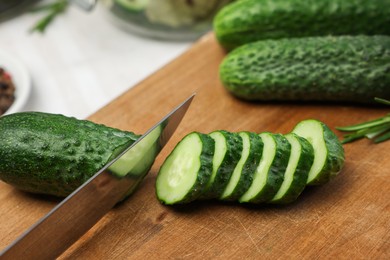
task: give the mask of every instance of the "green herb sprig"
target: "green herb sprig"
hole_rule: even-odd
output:
[[[33,12],[46,12],[45,16],[41,19],[32,27],[30,31],[33,32],[37,31],[38,32],[43,33],[47,27],[54,19],[54,18],[63,13],[66,11],[69,4],[67,0],[58,0],[56,1],[48,4],[42,5],[36,7],[31,10]]]
[[[344,135],[344,139],[341,141],[343,144],[351,142],[365,137],[371,139],[376,143],[379,143],[390,139],[390,112],[388,114],[382,117],[369,121],[354,125],[342,127],[336,127],[338,130],[346,132],[353,132],[348,134]],[[379,98],[375,98],[376,101],[386,105],[390,105],[390,101],[383,99]]]

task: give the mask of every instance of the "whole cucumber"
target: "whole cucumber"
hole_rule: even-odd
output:
[[[301,0],[242,0],[231,4],[222,9],[217,15],[214,20],[214,30],[217,38],[222,45],[229,50],[246,43],[266,39],[273,39],[299,37],[338,35],[357,35],[361,34],[370,35],[380,34],[385,35],[390,35],[390,0]]]
[[[342,36],[317,37],[271,40],[265,40],[247,44],[239,47],[228,54],[220,65],[220,78],[226,88],[237,97],[250,100],[306,100],[329,101],[344,101],[364,103],[374,103],[374,97],[390,99],[390,36]]]
[[[48,194],[62,197],[66,196],[86,181],[110,160],[124,149],[124,145],[134,142],[139,136],[133,133],[119,130],[87,121],[61,115],[36,112],[22,112],[0,117],[0,179],[5,182],[19,189],[30,192],[44,194]]]

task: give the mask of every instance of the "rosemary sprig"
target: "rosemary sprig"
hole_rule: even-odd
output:
[[[29,30],[32,32],[39,31],[37,32],[43,33],[47,27],[54,19],[56,17],[61,14],[65,12],[68,6],[68,1],[66,0],[57,0],[55,2],[43,5],[41,5],[31,10],[33,12],[44,12],[46,13],[43,18],[42,18]]]
[[[365,137],[371,139],[373,139],[374,143],[379,143],[390,139],[390,113],[382,117],[369,121],[349,126],[341,127],[336,127],[338,130],[346,132],[353,132],[348,134],[344,135],[344,139],[342,141],[343,144],[351,142]],[[384,99],[378,98],[374,98],[378,102],[386,105],[390,105],[390,101]]]

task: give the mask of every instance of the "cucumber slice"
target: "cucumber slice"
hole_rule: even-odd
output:
[[[156,193],[159,200],[165,204],[173,204],[186,203],[197,199],[204,190],[210,178],[212,171],[212,163],[215,145],[214,141],[210,136],[196,132],[193,132],[184,137],[176,146],[170,155],[166,159],[161,167],[156,180]]]
[[[317,120],[310,119],[308,120],[304,120],[297,124],[292,132],[308,140],[312,145],[314,149],[314,161],[308,176],[307,185],[320,185],[326,183],[340,172],[344,164],[345,157],[344,156],[344,150],[340,142],[335,134],[323,123]]]
[[[278,191],[282,184],[289,159],[291,148],[291,146],[285,137],[280,134],[273,134],[267,132],[259,134],[264,144],[264,148],[260,162],[256,170],[252,184],[249,188],[238,200],[242,203],[246,202],[259,203],[266,202],[272,199]]]
[[[162,130],[162,126],[159,126],[152,131],[133,148],[128,151],[115,162],[108,168],[114,175],[119,177],[130,176],[138,176],[144,174],[149,171],[150,168],[154,162],[156,156],[159,149],[158,144],[158,140],[161,134]]]
[[[114,0],[114,3],[124,9],[131,12],[139,12],[145,10],[149,3],[149,0]]]
[[[280,188],[276,194],[270,202],[280,204],[289,203],[297,199],[300,194],[304,190],[308,176],[309,171],[313,163],[314,157],[314,151],[312,145],[305,139],[295,134],[291,133],[286,135],[285,136],[291,146],[291,153],[289,159],[288,165],[286,171],[284,175],[284,180]]]
[[[201,198],[210,199],[219,198],[222,194],[227,185],[234,170],[237,164],[240,159],[243,147],[243,143],[242,138],[238,134],[221,130],[215,131],[208,135],[213,138],[215,142],[215,149],[213,161],[213,169],[211,177]]]
[[[236,200],[242,196],[247,190],[251,184],[253,180],[253,176],[256,169],[259,163],[263,149],[263,143],[261,139],[258,135],[253,133],[247,132],[238,133],[241,137],[243,141],[243,147],[240,160],[237,164],[227,185],[220,198],[220,199],[225,200]]]

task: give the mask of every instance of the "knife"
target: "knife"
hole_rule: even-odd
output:
[[[149,169],[145,160],[150,160],[150,166],[157,155],[168,141],[181,121],[194,97],[193,94],[156,124],[132,144],[128,144],[121,153],[102,168],[98,172],[61,202],[0,253],[0,259],[54,259],[60,255],[75,242],[97,222],[116,204],[131,194],[146,175]]]

